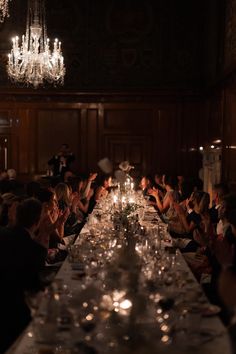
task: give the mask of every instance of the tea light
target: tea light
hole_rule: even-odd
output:
[[[120,304],[120,308],[126,310],[132,307],[132,302],[128,299],[123,300]]]

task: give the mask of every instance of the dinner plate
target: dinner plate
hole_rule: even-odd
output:
[[[72,270],[80,271],[84,271],[84,264],[76,262],[74,263],[72,263]]]

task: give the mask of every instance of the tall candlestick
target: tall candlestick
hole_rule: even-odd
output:
[[[7,161],[7,147],[5,147],[4,150],[4,165],[6,171],[8,166]]]

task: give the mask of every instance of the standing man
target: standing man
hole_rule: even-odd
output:
[[[74,155],[71,151],[68,144],[62,144],[58,154],[55,155],[48,161],[48,165],[52,168],[54,177],[59,176],[63,178],[65,172],[70,170],[70,166],[73,161],[75,160],[75,156]]]

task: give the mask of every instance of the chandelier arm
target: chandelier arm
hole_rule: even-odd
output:
[[[0,0],[0,21],[1,23],[4,22],[5,18],[8,17],[9,17],[9,1],[12,1],[10,0]]]

